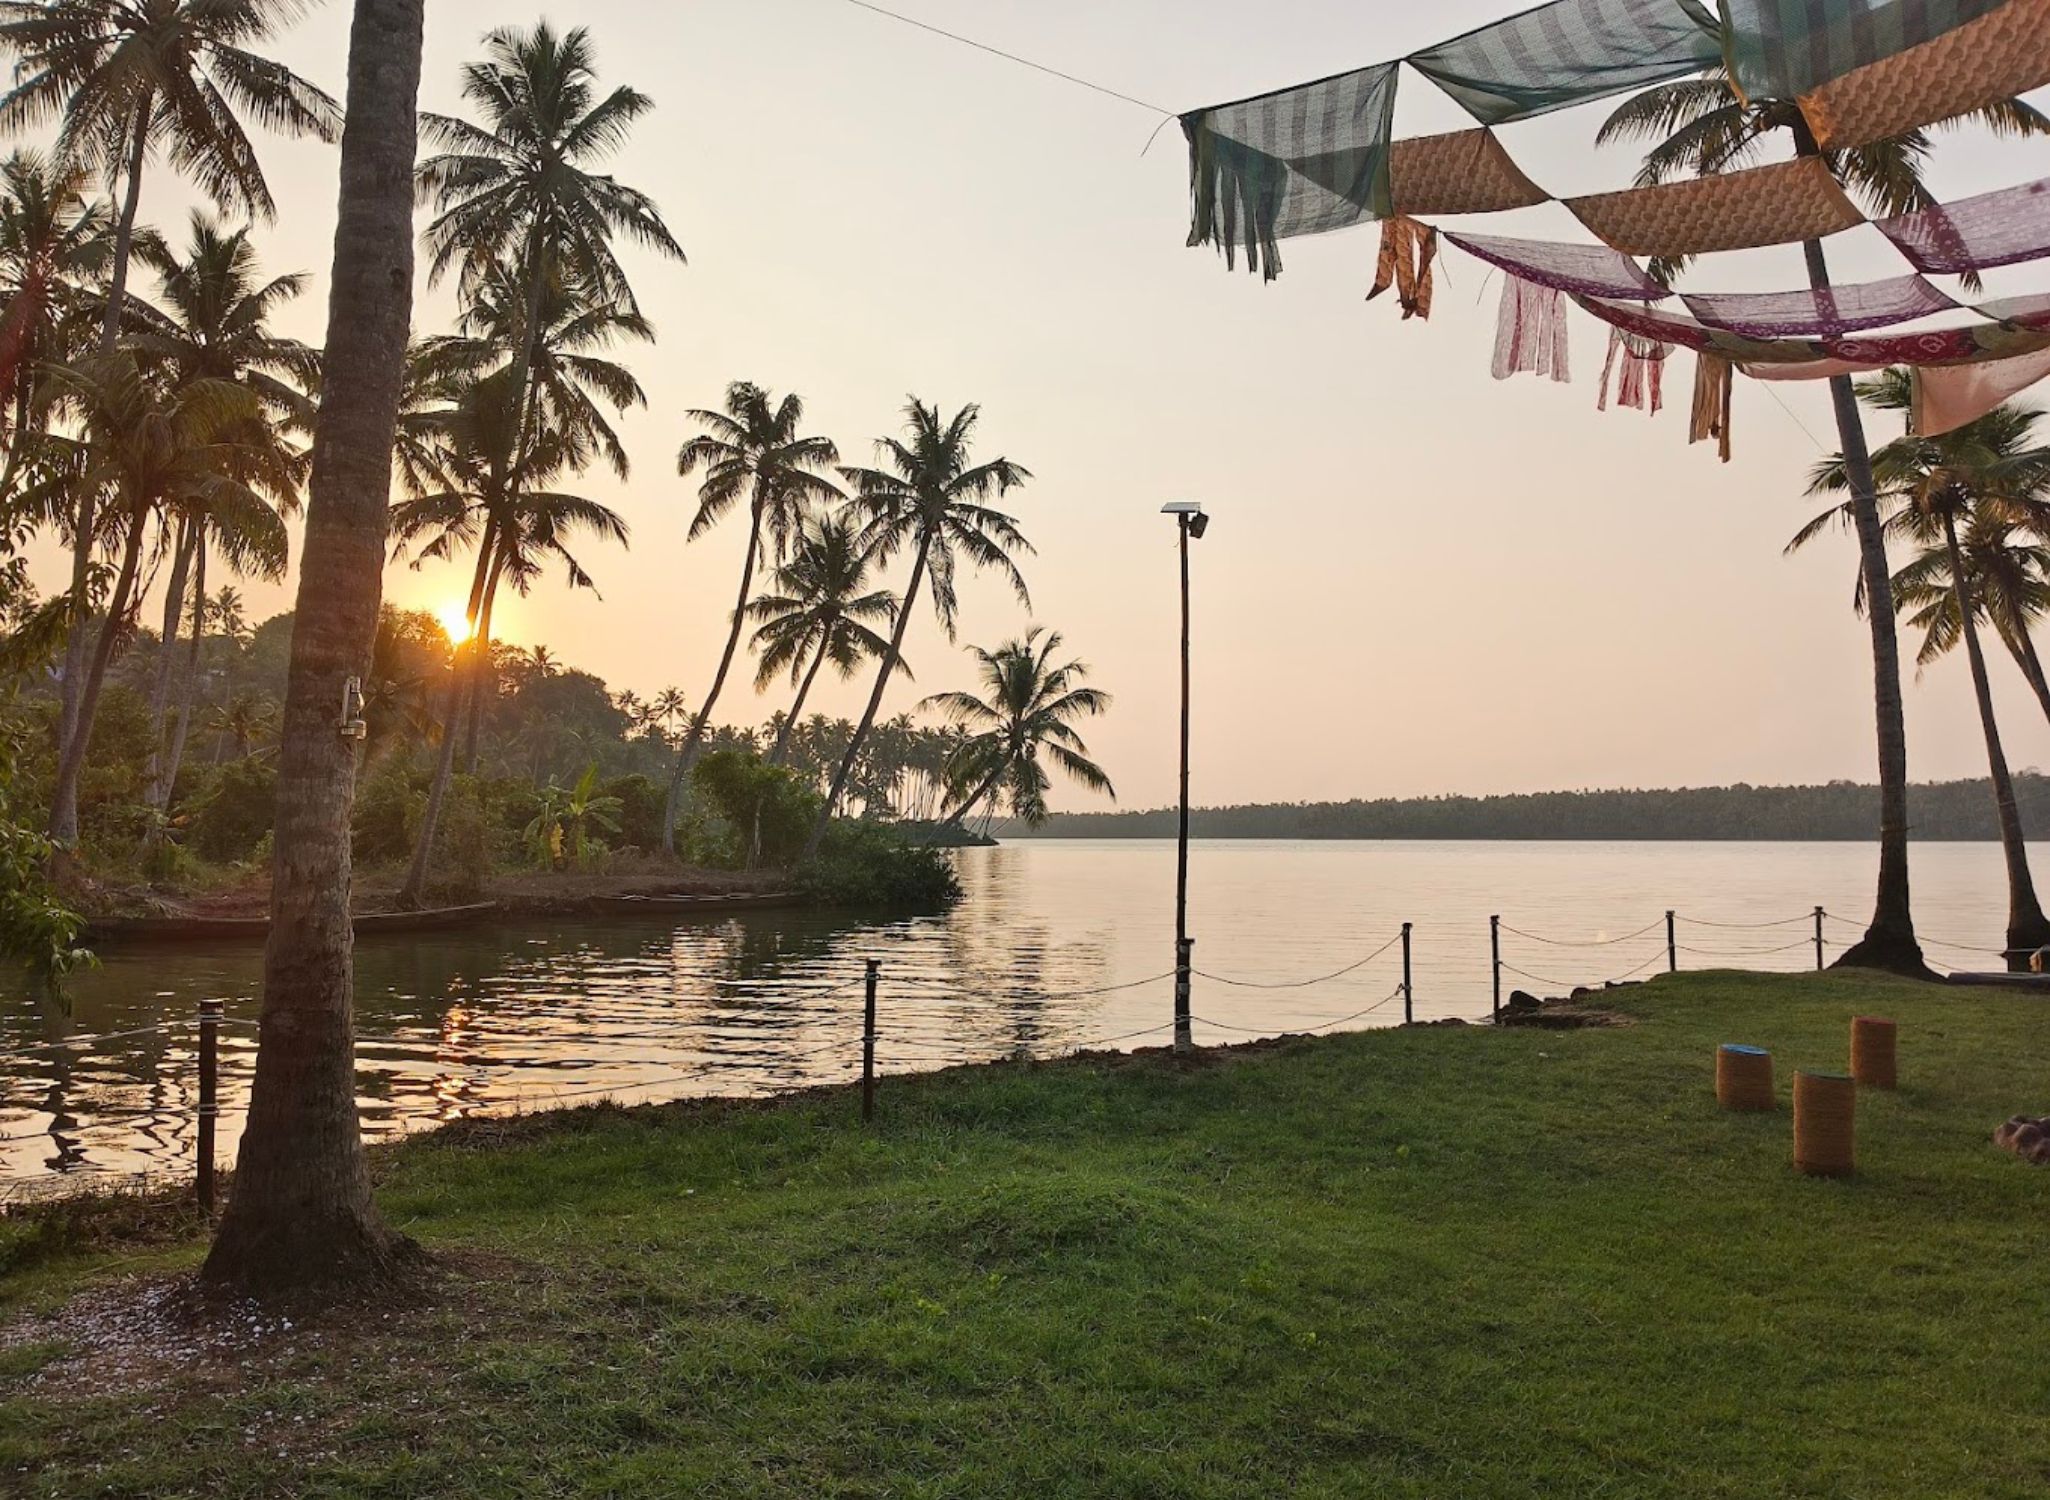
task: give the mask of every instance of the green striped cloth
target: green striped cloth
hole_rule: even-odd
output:
[[[1729,36],[1729,61],[1738,86],[1750,98],[1791,99],[1864,66],[1921,45],[2001,7],[2008,0],[1720,0]]]
[[[1717,66],[1723,55],[1717,22],[1693,0],[1559,0],[1481,28],[1408,58],[1410,64],[1437,84],[1484,124],[1497,125],[1624,92]]]
[[[1278,239],[1347,227],[1392,213],[1389,161],[1398,65],[1390,63],[1184,115],[1181,120],[1190,144],[1193,220],[1189,243],[1218,245],[1230,264],[1243,249],[1249,270],[1263,271],[1270,281],[1279,273]]]

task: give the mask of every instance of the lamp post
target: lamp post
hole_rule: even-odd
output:
[[[1177,854],[1174,1025],[1174,1047],[1178,1053],[1192,1050],[1190,1002],[1193,939],[1189,938],[1187,920],[1190,748],[1190,598],[1189,543],[1204,537],[1209,519],[1198,502],[1178,501],[1165,505],[1161,513],[1176,516],[1179,540],[1181,611],[1181,688],[1179,808]]]

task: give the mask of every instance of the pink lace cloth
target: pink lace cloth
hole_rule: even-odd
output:
[[[1919,271],[1938,274],[1958,274],[1991,269],[2050,255],[2050,178],[1877,222],[1876,226]]]
[[[1498,314],[1498,328],[1492,368],[1494,379],[1501,380],[1523,371],[1548,376],[1557,383],[1570,380],[1569,345],[1563,295],[1558,289],[1535,285],[1512,275],[1506,277]]]

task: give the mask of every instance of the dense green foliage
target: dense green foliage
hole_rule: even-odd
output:
[[[1811,786],[1622,790],[1238,806],[1192,810],[1191,835],[1206,838],[1599,840],[1870,840],[1878,818],[1878,791],[1873,786],[1837,782]],[[1927,841],[1992,840],[1998,835],[1986,781],[1917,784],[1912,790],[1913,837]],[[1173,838],[1176,816],[1173,808],[1142,811],[1056,815],[1032,832],[1035,836],[1083,838]],[[2032,838],[2050,838],[2050,777],[2024,771],[2013,778],[2024,825]],[[1000,822],[991,830],[1001,837],[1026,831]]]
[[[934,910],[957,900],[962,893],[951,862],[938,846],[918,843],[898,831],[873,824],[843,821],[832,824],[814,860],[797,872],[799,891],[821,904],[880,910]]]
[[[1634,1500],[1741,1500],[1784,1495],[2021,1500],[2041,1494],[2050,1409],[2040,1398],[2041,1299],[2031,1278],[2045,1177],[1988,1144],[1991,1126],[2025,1103],[2040,1109],[2041,1001],[1858,977],[1685,975],[1619,997],[1635,1027],[1567,1033],[1473,1029],[1381,1031],[1170,1062],[1163,1054],[886,1079],[873,1130],[844,1090],[780,1102],[588,1110],[556,1120],[428,1134],[380,1157],[382,1205],[453,1272],[429,1306],[283,1334],[272,1345],[171,1364],[146,1396],[67,1375],[47,1342],[0,1353],[0,1461],[18,1494],[499,1496],[1418,1497],[1629,1495]],[[1789,1117],[1720,1114],[1709,1091],[1713,1046],[1735,1038],[1772,1047],[1782,1071],[1841,1065],[1850,1015],[1874,1009],[1901,1021],[1904,1089],[1860,1100],[1860,1177],[1846,1184],[1804,1179],[1789,1170]],[[38,1304],[90,1280],[191,1263],[197,1243],[61,1248],[84,1228],[0,1224],[19,1249],[11,1295]]]
[[[13,802],[18,737],[13,725],[0,725],[0,964],[26,970],[41,983],[53,983],[88,958],[77,946],[84,921],[53,891],[48,873],[52,845],[33,828],[20,822]]]

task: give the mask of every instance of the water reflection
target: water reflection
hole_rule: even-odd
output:
[[[1128,1046],[1155,1043],[1171,1004],[1166,982],[1142,984],[1171,962],[1172,845],[1136,843],[1012,845],[959,856],[967,899],[945,918],[883,920],[765,911],[722,919],[633,917],[366,939],[356,956],[360,1094],[366,1131],[381,1136],[473,1115],[591,1099],[758,1093],[849,1078],[857,1067],[864,959],[883,962],[880,1063],[889,1072],[1022,1053],[1036,1056],[1142,1031]],[[1853,845],[1216,844],[1194,847],[1192,909],[1199,970],[1261,983],[1329,973],[1380,947],[1405,919],[1416,923],[1418,1016],[1478,1015],[1488,1008],[1487,914],[1500,910],[1519,929],[1587,940],[1632,933],[1670,906],[1739,923],[1797,916],[1820,903],[1857,915],[1869,899],[1872,851]],[[231,1159],[248,1088],[261,953],[246,947],[116,954],[75,982],[69,1013],[19,993],[0,1006],[0,1193],[43,1175],[192,1169],[198,1000],[223,998],[221,1154]],[[1301,991],[1197,983],[1198,1038],[1233,1041],[1248,1033],[1399,1020],[1386,1001],[1400,974],[1394,951],[1354,972]],[[2004,901],[1996,846],[1918,846],[1916,905],[1928,933],[1997,947]],[[1610,949],[1510,950],[1511,964],[1581,983],[1659,959],[1663,930]],[[1704,931],[1689,966],[1805,967],[1813,952]]]

